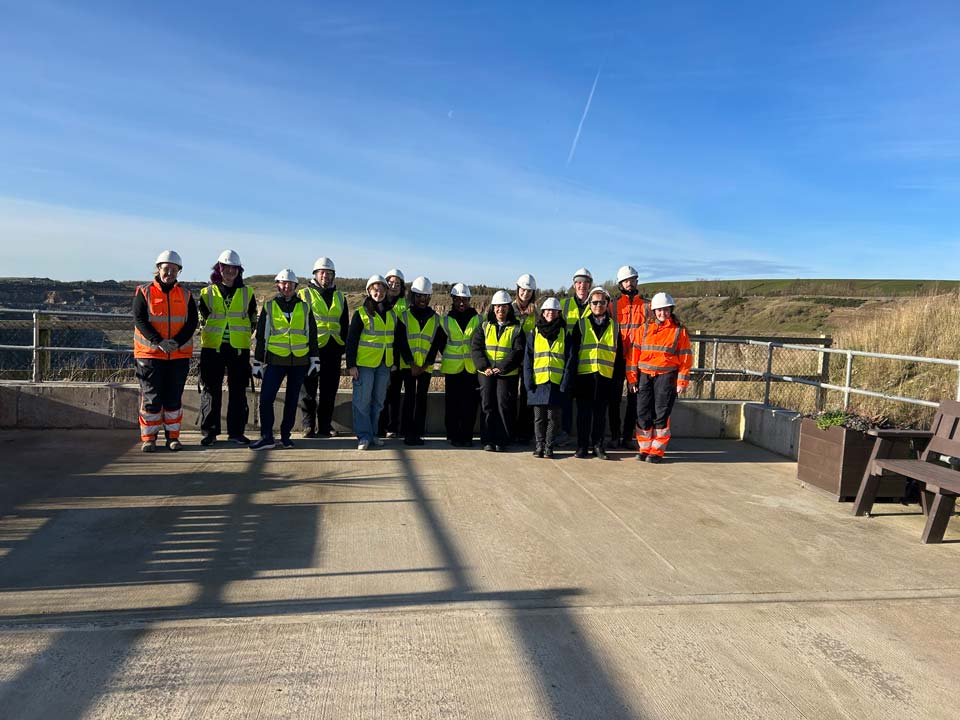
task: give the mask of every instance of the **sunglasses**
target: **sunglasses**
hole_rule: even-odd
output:
[[[593,300],[589,302],[592,305],[606,305],[608,301],[604,300],[599,300],[593,301]]]

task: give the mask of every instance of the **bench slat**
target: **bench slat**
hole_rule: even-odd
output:
[[[910,477],[910,478],[934,485],[952,493],[960,493],[960,471],[926,462],[906,459],[876,459],[874,463],[874,467]]]

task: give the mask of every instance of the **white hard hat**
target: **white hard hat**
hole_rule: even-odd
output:
[[[180,255],[176,251],[170,250],[165,250],[158,255],[155,264],[158,266],[165,263],[169,263],[176,264],[182,271],[183,265]]]
[[[651,310],[661,309],[662,308],[675,306],[675,302],[672,296],[665,292],[658,292],[653,297],[650,304]]]
[[[619,283],[627,279],[634,278],[638,278],[638,271],[630,265],[625,265],[620,267],[617,273],[617,282]]]
[[[401,270],[397,268],[392,268],[385,273],[383,277],[388,278],[392,276],[398,277],[401,281],[401,282],[405,280],[404,276]]]
[[[217,259],[219,264],[239,267],[242,266],[239,254],[233,250],[224,250]]]
[[[454,297],[461,297],[470,298],[471,294],[470,288],[466,284],[458,282],[452,286],[450,291],[450,295]]]
[[[594,286],[589,292],[587,296],[588,298],[598,293],[602,294],[610,301],[610,294],[604,287],[600,286]]]
[[[418,294],[428,295],[432,295],[432,282],[427,278],[423,276],[419,276],[414,279],[410,287],[411,291]]]
[[[523,274],[517,279],[516,283],[519,288],[533,291],[537,291],[537,285],[534,276],[530,274]]]
[[[298,283],[298,279],[296,274],[290,269],[285,268],[278,273],[275,278],[275,281],[278,282],[284,281],[289,282]]]
[[[545,310],[550,310],[561,311],[561,305],[559,301],[556,297],[552,297],[545,299],[540,308],[541,312]]]
[[[510,296],[508,292],[504,290],[500,290],[495,292],[493,296],[491,301],[491,305],[508,305],[512,302]]]
[[[325,256],[321,256],[315,261],[312,272],[315,273],[320,270],[326,270],[335,271],[335,266],[333,261],[329,258]]]
[[[586,267],[582,267],[575,271],[573,277],[574,281],[579,277],[586,277],[591,283],[593,279],[592,273]]]
[[[378,283],[382,284],[386,287],[386,281],[384,277],[378,274],[370,276],[366,284],[366,289],[369,290],[370,286]]]

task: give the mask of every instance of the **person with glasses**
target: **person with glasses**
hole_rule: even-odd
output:
[[[591,454],[600,459],[607,459],[604,441],[611,383],[617,361],[623,354],[623,345],[621,336],[610,310],[610,295],[604,288],[597,286],[588,292],[589,314],[579,320],[580,339],[574,395],[577,403],[577,446],[575,458],[588,458]]]

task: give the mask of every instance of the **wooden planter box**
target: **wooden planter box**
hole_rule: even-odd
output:
[[[798,479],[805,485],[828,494],[838,501],[853,501],[856,496],[876,439],[864,433],[838,426],[823,430],[819,429],[814,420],[805,417],[801,422],[798,456]],[[900,476],[893,475],[882,479],[876,497],[898,499],[903,498],[906,480]],[[896,443],[890,457],[902,458],[912,457],[908,443]]]

